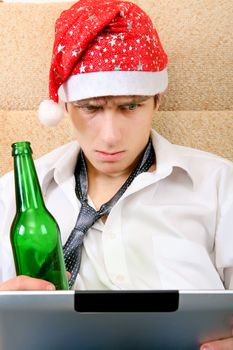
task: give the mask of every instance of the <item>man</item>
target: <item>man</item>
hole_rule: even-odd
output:
[[[63,146],[38,160],[36,164],[47,208],[55,217],[61,229],[65,260],[71,287],[77,289],[223,289],[233,287],[233,256],[231,231],[233,212],[233,163],[207,153],[171,144],[151,129],[152,118],[159,105],[161,94],[167,89],[167,58],[152,22],[140,8],[129,2],[109,0],[98,2],[91,0],[81,0],[62,14],[56,23],[56,32],[49,81],[50,101],[45,101],[40,107],[39,116],[44,125],[54,125],[61,119],[63,111],[57,101],[63,101],[64,107],[70,116],[79,140]],[[9,231],[15,208],[13,190],[13,176],[10,172],[2,178],[0,183],[1,249],[1,290],[44,290],[55,288],[49,282],[22,276],[15,277],[14,267],[9,238]],[[212,349],[233,349],[233,338],[210,344]]]

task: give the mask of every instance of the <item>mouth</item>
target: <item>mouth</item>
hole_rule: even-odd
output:
[[[109,152],[101,151],[97,150],[96,152],[97,158],[99,158],[101,160],[108,161],[112,162],[120,160],[123,156],[125,152],[126,151]]]

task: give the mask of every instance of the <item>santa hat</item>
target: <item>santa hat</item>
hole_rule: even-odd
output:
[[[49,78],[49,90],[50,100],[43,101],[39,108],[39,118],[45,126],[55,126],[63,116],[63,109],[58,101],[70,102],[90,98],[104,96],[131,95],[144,95],[152,96],[166,90],[168,84],[167,65],[167,56],[163,49],[157,32],[147,14],[135,4],[127,1],[115,0],[80,0],[69,9],[63,12],[57,20],[55,30],[55,38]]]

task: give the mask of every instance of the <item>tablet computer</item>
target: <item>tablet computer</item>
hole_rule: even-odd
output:
[[[233,292],[228,291],[96,291],[58,291],[54,292],[0,292],[0,350],[61,350],[65,349],[96,350],[102,350],[109,349],[113,350],[160,349],[164,350],[173,349],[198,349],[200,344],[209,340],[224,338],[231,336],[231,331],[233,312]]]

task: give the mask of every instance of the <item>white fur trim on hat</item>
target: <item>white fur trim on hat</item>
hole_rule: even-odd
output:
[[[38,117],[41,122],[44,126],[51,127],[56,126],[64,116],[64,111],[62,106],[52,100],[45,100],[40,103],[38,111]]]
[[[65,83],[60,86],[58,93],[60,99],[65,102],[70,102],[89,98],[105,96],[141,95],[152,96],[165,91],[168,85],[168,78],[167,67],[163,70],[154,72],[140,71],[109,71],[77,74],[70,77],[68,79]]]

